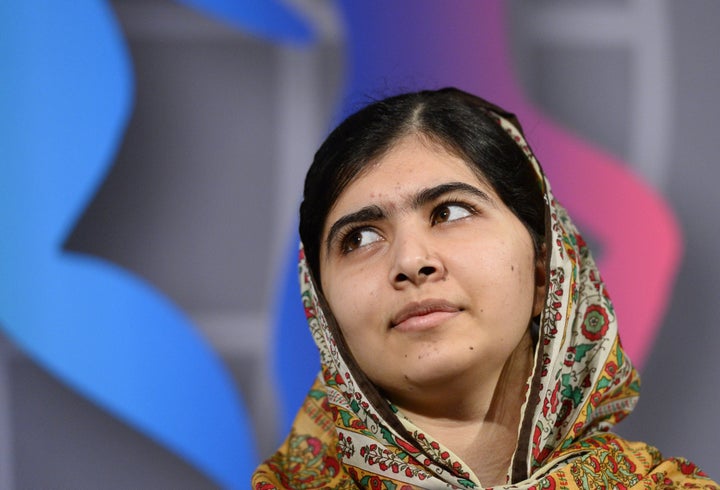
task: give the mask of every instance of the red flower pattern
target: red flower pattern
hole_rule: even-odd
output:
[[[606,334],[609,327],[609,320],[608,315],[605,309],[598,305],[592,305],[588,307],[583,320],[581,329],[583,334],[588,340],[595,341],[599,340]]]

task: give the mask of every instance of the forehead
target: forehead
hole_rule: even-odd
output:
[[[377,160],[366,167],[341,193],[328,214],[326,225],[337,217],[369,204],[382,204],[390,208],[398,206],[419,190],[447,182],[465,182],[484,190],[495,197],[493,189],[468,162],[446,149],[441,145],[421,136],[409,135],[402,138]]]

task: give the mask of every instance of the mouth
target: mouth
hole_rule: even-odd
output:
[[[445,300],[433,299],[409,303],[399,310],[392,319],[390,329],[413,330],[419,330],[436,326],[448,319],[460,313],[463,309]]]

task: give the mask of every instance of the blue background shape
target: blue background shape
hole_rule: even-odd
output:
[[[65,2],[19,0],[4,2],[0,10],[0,60],[3,76],[0,88],[0,149],[0,228],[4,231],[0,246],[0,326],[20,349],[73,389],[172,450],[225,487],[245,488],[257,460],[247,414],[224,367],[184,314],[163,295],[127,271],[99,258],[63,251],[63,243],[111,166],[131,111],[133,92],[132,70],[126,46],[107,2],[96,0]],[[275,2],[187,1],[182,2],[225,19],[231,24],[277,40],[311,41],[313,31],[292,11]]]
[[[177,2],[197,9],[228,23],[228,24],[245,32],[277,42],[290,42],[300,44],[306,44],[315,40],[316,36],[311,25],[307,22],[297,10],[277,0],[245,0],[241,1],[219,0],[176,0]]]

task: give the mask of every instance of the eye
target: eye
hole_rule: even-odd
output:
[[[470,216],[475,213],[467,206],[457,203],[446,203],[448,204],[443,204],[435,208],[431,217],[431,224],[435,225],[439,223],[449,222],[461,219]]]
[[[360,228],[349,231],[341,240],[341,249],[344,254],[346,254],[360,248],[371,244],[381,239],[381,237],[378,232],[370,228]]]

